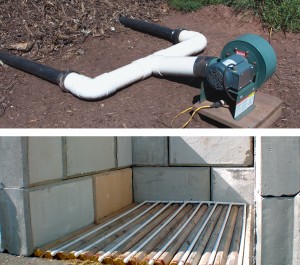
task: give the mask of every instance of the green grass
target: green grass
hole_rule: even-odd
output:
[[[168,0],[169,4],[175,9],[184,11],[188,12],[199,9],[205,6],[215,4],[223,4],[234,8],[239,11],[248,10],[250,9],[261,16],[262,20],[268,28],[276,31],[281,30],[285,31],[300,32],[300,0],[234,0]]]

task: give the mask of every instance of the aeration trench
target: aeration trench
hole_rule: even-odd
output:
[[[123,265],[127,264],[134,265],[165,265],[169,264],[176,265],[202,265],[207,264],[211,265],[252,264],[253,234],[253,208],[244,204],[215,202],[175,201],[147,201],[140,204],[132,205],[125,210],[106,219],[99,224],[90,226],[49,244],[38,248],[34,252],[35,256],[43,258],[67,260],[71,259],[88,260],[105,264]]]

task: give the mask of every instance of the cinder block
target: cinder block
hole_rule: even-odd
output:
[[[130,137],[117,137],[117,166],[120,167],[124,167],[131,166],[132,164],[132,138]]]
[[[11,188],[15,187],[16,188],[20,188],[26,186],[28,183],[28,176],[27,149],[27,139],[20,137],[0,137],[0,182],[2,182],[5,187]]]
[[[293,244],[294,248],[293,253],[293,265],[299,265],[300,263],[300,193],[295,197],[294,202],[294,240]]]
[[[224,166],[228,165],[233,166],[249,166],[253,165],[253,137],[170,137],[170,165],[176,166],[183,165],[187,165],[208,166],[206,165]]]
[[[104,217],[117,211],[133,202],[132,185],[132,170],[130,168],[98,174],[93,177],[94,182],[95,206],[95,218],[97,222]]]
[[[234,202],[252,204],[254,203],[255,179],[255,173],[254,168],[212,168],[212,200],[215,201]]]
[[[168,138],[166,137],[133,137],[133,164],[136,165],[143,165],[164,166],[168,165]]]
[[[256,255],[256,264],[278,264],[293,265],[293,252],[294,248],[293,244],[294,234],[294,198],[286,197],[278,197],[264,198],[258,195],[256,199],[257,204],[256,211],[256,230],[257,234]]]
[[[30,210],[33,242],[33,246],[37,247],[55,240],[66,235],[67,234],[90,224],[94,221],[93,194],[92,183],[92,179],[91,177],[75,179],[74,181],[66,181],[56,185],[46,185],[42,188],[40,187],[29,189]]]
[[[32,243],[32,233],[30,221],[30,211],[28,193],[26,193],[24,189],[10,188],[0,190],[0,222],[2,237],[2,248],[8,251],[10,254],[27,256],[32,254],[34,249]]]
[[[81,174],[85,174],[109,169],[116,167],[115,142],[114,137],[66,137],[66,149],[67,171],[67,176],[72,176]]]
[[[38,183],[40,182],[52,180],[59,179],[63,178],[63,171],[62,148],[62,142],[61,137],[28,137],[28,163],[30,184]]]
[[[266,196],[270,195],[273,196],[289,195],[289,196],[297,194],[300,190],[300,137],[262,137],[261,142],[262,147],[261,160],[261,187],[259,187],[261,195]]]
[[[166,167],[137,167],[133,169],[133,171],[134,201],[141,202],[147,200],[210,200],[210,167],[205,167],[198,168],[192,167],[182,167],[178,168]]]

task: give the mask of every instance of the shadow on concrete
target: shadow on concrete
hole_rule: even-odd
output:
[[[5,189],[1,189],[3,190],[0,190],[0,227],[2,239],[2,250],[4,251],[13,252],[10,248],[11,245],[15,249],[20,249],[21,247],[21,240],[18,226],[17,213],[15,205],[10,198],[10,197]]]

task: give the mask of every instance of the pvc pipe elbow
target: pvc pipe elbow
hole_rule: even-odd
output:
[[[71,73],[65,77],[64,84],[64,89],[72,94],[77,97],[83,99],[90,100],[101,99],[106,97],[115,92],[117,90],[111,85],[113,84],[102,84],[100,80],[95,78],[95,79],[82,75],[75,73]],[[101,75],[104,76],[105,74]]]

